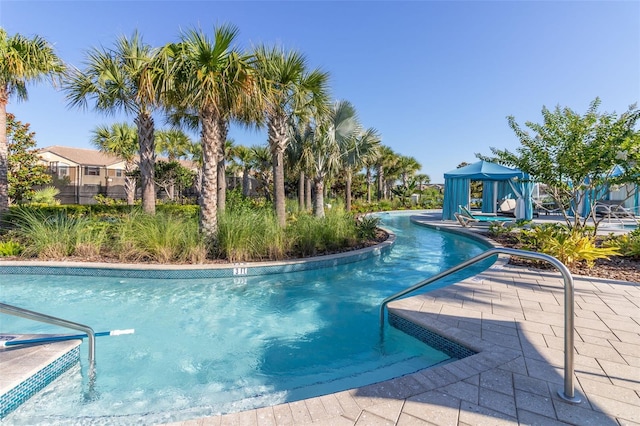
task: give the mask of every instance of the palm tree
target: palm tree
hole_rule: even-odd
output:
[[[252,152],[251,167],[259,184],[257,190],[262,190],[267,202],[271,201],[270,193],[271,193],[270,189],[272,185],[273,177],[272,157],[267,146],[254,146],[250,148]]]
[[[251,64],[251,57],[239,54],[232,45],[239,31],[234,26],[225,25],[215,29],[214,40],[209,39],[201,30],[190,30],[183,34],[179,43],[167,45],[163,51],[163,58],[173,78],[170,85],[166,88],[171,106],[177,110],[197,115],[201,134],[202,156],[202,186],[199,201],[201,210],[200,221],[201,230],[209,240],[215,241],[217,230],[218,190],[218,164],[226,140],[230,119],[245,113],[251,103],[251,96],[255,94]]]
[[[429,184],[430,182],[430,176],[427,174],[416,174],[414,178],[419,191],[423,191],[425,189],[425,185]]]
[[[309,122],[303,123],[298,119],[296,123],[290,127],[291,137],[291,141],[286,150],[287,158],[289,164],[292,170],[297,171],[299,176],[298,185],[298,194],[299,210],[303,211],[311,208],[310,193],[311,195],[310,180],[308,176],[311,166],[312,157],[310,149],[314,135],[314,132]]]
[[[361,169],[366,165],[369,158],[375,158],[380,146],[381,140],[379,134],[373,127],[361,132],[351,138],[347,139],[341,147],[341,159],[342,165],[345,175],[346,184],[345,193],[345,208],[348,213],[351,209],[352,196],[351,191],[353,173]]]
[[[349,139],[354,137],[360,132],[360,128],[355,109],[348,101],[339,101],[334,104],[326,115],[317,115],[318,122],[311,147],[315,192],[314,215],[318,217],[324,217],[324,184],[327,177],[338,168],[340,160],[340,146]]]
[[[413,157],[409,156],[400,156],[398,160],[397,166],[399,171],[403,186],[407,187],[409,183],[409,177],[413,176],[421,167],[420,163]]]
[[[268,132],[269,146],[273,157],[274,199],[274,205],[278,221],[281,226],[285,226],[286,220],[284,178],[284,153],[290,139],[288,127],[295,114],[302,117],[309,114],[312,108],[319,110],[326,105],[328,85],[328,74],[319,70],[307,71],[307,61],[303,55],[294,51],[286,52],[278,47],[268,48],[260,45],[255,51],[256,65],[260,79],[260,85],[263,98],[263,104]]]
[[[157,154],[165,154],[167,157],[167,164],[177,163],[177,159],[182,159],[192,154],[191,151],[193,144],[189,136],[179,129],[174,127],[168,130],[160,130],[155,133],[155,146]],[[171,179],[167,182],[161,185],[160,180],[156,180],[156,184],[164,187],[169,199],[173,201],[175,198],[175,179]],[[178,169],[174,164],[174,170]]]
[[[115,123],[110,127],[102,125],[93,130],[93,135],[90,141],[102,152],[120,157],[125,161],[125,179],[124,188],[128,205],[133,205],[135,196],[135,179],[131,175],[135,166],[135,158],[139,147],[138,136],[136,128],[126,123]]]
[[[74,68],[64,85],[70,106],[86,108],[90,98],[94,103],[95,109],[110,115],[120,111],[135,116],[134,121],[137,127],[139,148],[142,195],[142,206],[145,213],[154,214],[156,194],[154,178],[155,156],[154,123],[152,113],[159,106],[158,77],[162,75],[156,67],[155,61],[158,50],[144,43],[137,30],[130,38],[122,36],[117,39],[113,49],[93,48],[87,54],[86,68],[82,71]]]
[[[384,199],[388,199],[387,176],[386,178],[387,172],[390,172],[397,162],[398,156],[390,147],[382,146],[376,161],[375,165],[377,177],[377,196],[378,200]]]
[[[191,138],[181,130],[176,128],[172,128],[168,130],[160,130],[155,133],[155,143],[156,153],[166,155],[169,162],[172,162],[182,158],[186,158],[192,154],[191,150],[193,145]]]
[[[26,84],[30,82],[39,82],[49,77],[55,84],[55,79],[64,72],[65,66],[61,59],[56,55],[51,45],[43,38],[36,36],[30,39],[18,34],[9,37],[5,30],[0,27],[0,217],[9,209],[8,186],[8,151],[6,110],[10,97],[14,95],[19,102],[28,98]]]
[[[234,158],[238,161],[242,171],[242,192],[243,196],[247,197],[251,194],[250,180],[250,176],[252,156],[253,150],[243,145],[239,145],[235,147],[234,152]]]

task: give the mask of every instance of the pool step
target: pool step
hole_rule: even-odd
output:
[[[80,347],[82,339],[43,344],[5,347],[0,348],[0,420],[42,389],[74,365],[80,362]],[[0,341],[46,337],[55,336],[50,334],[0,334]]]

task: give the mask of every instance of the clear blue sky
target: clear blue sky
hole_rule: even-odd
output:
[[[178,39],[181,30],[198,27],[212,35],[214,26],[229,22],[240,28],[239,47],[247,49],[258,43],[276,43],[305,53],[311,66],[330,72],[333,98],[353,102],[364,126],[378,128],[385,144],[400,154],[415,156],[434,183],[444,182],[443,174],[463,162],[476,162],[475,153],[490,154],[490,147],[515,149],[519,142],[507,124],[506,115],[514,115],[519,123],[541,122],[541,107],[567,106],[583,114],[594,97],[602,98],[601,112],[622,112],[640,99],[640,1],[546,1],[532,2],[510,1],[409,1],[283,1],[279,2],[217,1],[0,1],[0,24],[9,34],[40,35],[52,43],[63,60],[81,68],[86,50],[95,46],[110,47],[116,38],[139,30],[145,42],[158,46]],[[29,100],[18,104],[12,98],[7,110],[32,126],[39,147],[61,145],[90,148],[90,133],[98,124],[111,124],[116,118],[67,107],[63,93],[43,84],[29,87]],[[243,145],[266,144],[266,131],[250,132],[232,127],[229,137]]]

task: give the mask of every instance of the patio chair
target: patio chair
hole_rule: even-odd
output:
[[[607,218],[614,218],[618,219],[625,218],[636,218],[632,210],[627,208],[622,205],[623,201],[613,200],[601,200],[596,203],[594,207],[596,216],[601,216]]]
[[[464,227],[469,227],[476,223],[497,223],[501,226],[508,222],[514,222],[514,219],[508,217],[490,216],[485,216],[475,215],[470,212],[467,208],[463,206],[459,206],[460,213],[454,213],[454,215],[460,224]]]

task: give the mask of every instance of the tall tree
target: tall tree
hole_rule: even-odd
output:
[[[139,148],[138,135],[136,128],[126,123],[115,123],[109,127],[102,125],[93,130],[92,134],[91,141],[99,150],[105,153],[117,156],[123,159],[125,163],[125,179],[124,188],[128,205],[133,205],[135,197],[135,178],[132,174],[135,168],[136,154]]]
[[[173,78],[168,89],[170,105],[178,110],[197,115],[201,134],[202,158],[202,186],[199,201],[201,210],[200,221],[201,230],[210,241],[215,241],[217,232],[218,190],[218,164],[227,136],[229,123],[231,119],[244,113],[252,102],[252,95],[256,94],[251,64],[251,56],[238,53],[233,45],[238,33],[237,28],[229,24],[215,28],[213,41],[200,30],[192,29],[182,34],[180,42],[167,45],[163,51],[163,56]]]
[[[51,182],[51,177],[47,172],[47,167],[41,163],[36,148],[35,133],[30,131],[30,126],[28,123],[24,124],[17,120],[13,114],[7,113],[8,165],[8,194],[10,199],[14,202],[21,203],[31,200],[35,192],[33,188],[36,185],[43,185]]]
[[[493,160],[506,165],[516,167],[532,176],[536,181],[547,185],[547,191],[559,206],[568,206],[569,213],[562,209],[566,224],[576,228],[585,228],[590,215],[597,224],[594,206],[598,198],[587,199],[589,194],[596,194],[598,190],[609,186],[629,183],[637,184],[640,173],[640,131],[635,129],[640,118],[640,110],[634,104],[625,112],[619,116],[614,113],[599,113],[600,98],[596,98],[590,105],[586,113],[581,115],[567,107],[563,108],[557,107],[553,110],[542,107],[543,123],[525,122],[526,126],[534,133],[523,130],[512,115],[508,117],[508,123],[522,144],[514,151],[491,148],[494,158],[478,155],[481,159]],[[588,201],[591,213],[582,217],[577,207]],[[616,168],[619,172],[613,173]]]
[[[181,130],[177,128],[172,128],[168,130],[160,130],[155,133],[155,143],[156,153],[166,155],[169,162],[171,162],[191,156],[192,152],[193,143],[190,137]]]
[[[272,157],[267,146],[252,146],[251,149],[252,153],[251,162],[251,168],[255,171],[255,176],[258,182],[258,186],[257,190],[262,192],[265,198],[268,202],[271,201],[271,188],[273,181],[273,176]]]
[[[239,145],[235,147],[233,153],[235,158],[239,164],[242,171],[242,192],[243,196],[248,197],[251,192],[250,180],[250,176],[252,156],[253,150],[243,145]]]
[[[375,158],[377,153],[380,148],[381,139],[379,134],[375,128],[370,128],[360,132],[345,141],[341,146],[341,157],[342,169],[345,174],[345,181],[346,185],[345,192],[345,207],[347,211],[351,211],[352,193],[352,185],[353,175],[363,168],[369,158]]]
[[[308,115],[313,109],[317,111],[325,107],[327,99],[328,83],[328,74],[317,69],[308,72],[306,58],[300,53],[293,51],[285,52],[282,48],[260,46],[255,50],[256,64],[259,76],[268,135],[269,146],[273,157],[274,199],[274,205],[279,224],[284,227],[286,220],[284,176],[284,154],[290,139],[290,133],[288,128],[294,115],[303,116]]]
[[[317,116],[317,123],[311,149],[312,153],[313,177],[315,192],[314,215],[318,217],[324,217],[324,187],[326,178],[338,168],[340,160],[340,146],[349,139],[355,137],[360,131],[360,127],[355,109],[349,101],[340,101],[334,103],[327,114]]]
[[[406,188],[409,184],[409,178],[413,176],[416,172],[420,170],[421,165],[414,157],[401,155],[398,159],[397,166],[401,178],[402,184]]]
[[[0,27],[0,218],[9,208],[8,175],[7,109],[10,97],[14,96],[17,101],[27,100],[28,96],[26,83],[39,82],[49,78],[54,83],[59,76],[65,71],[65,66],[61,59],[55,53],[53,48],[44,38],[37,36],[30,38],[17,34],[9,36],[5,30]]]
[[[379,153],[375,165],[377,180],[377,196],[378,200],[387,199],[389,191],[387,183],[389,179],[389,175],[392,175],[393,172],[398,160],[398,156],[389,146],[382,146]]]
[[[311,209],[310,194],[310,185],[306,185],[309,181],[308,175],[312,167],[312,157],[311,148],[314,135],[313,129],[308,121],[294,120],[294,124],[290,127],[291,137],[291,142],[288,146],[286,151],[287,159],[292,169],[298,173],[298,202],[300,211]]]
[[[134,116],[134,121],[137,127],[139,148],[142,195],[142,206],[145,213],[154,214],[156,193],[155,189],[154,174],[156,154],[155,149],[153,112],[159,105],[158,78],[163,75],[158,69],[155,61],[158,50],[144,43],[140,34],[136,30],[130,38],[123,36],[118,37],[112,48],[93,48],[87,52],[86,65],[83,70],[73,69],[64,85],[70,106],[87,108],[90,100],[93,104],[95,109],[107,114],[119,112]]]

